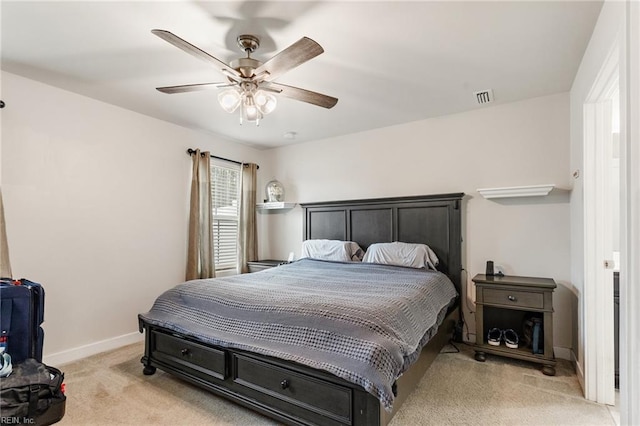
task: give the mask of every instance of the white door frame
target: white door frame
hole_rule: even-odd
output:
[[[621,425],[640,425],[640,348],[640,126],[640,52],[640,2],[629,0],[626,4],[625,41],[625,52],[621,66],[621,93],[624,97],[620,104],[626,108],[621,110],[621,140],[625,139],[627,143],[621,146],[621,163],[622,175],[627,177],[621,183],[622,196],[621,201],[621,226],[625,224],[627,232],[622,234],[621,245],[620,305],[620,403]]]
[[[619,43],[615,43],[596,78],[583,107],[584,117],[584,155],[583,159],[584,179],[584,299],[585,395],[587,399],[611,405],[615,404],[614,370],[615,366],[614,351],[614,331],[612,244],[611,174],[612,146],[612,101],[619,88],[619,74],[620,54]],[[621,223],[621,233],[625,226]]]
[[[625,1],[624,17],[615,46],[619,49],[620,123],[621,207],[620,332],[620,412],[622,425],[640,425],[640,341],[640,119],[640,36],[640,1]],[[585,354],[585,396],[590,399],[597,398],[601,385],[606,388],[601,392],[607,394],[608,378],[604,384],[598,383],[599,377],[607,376],[597,369],[598,360],[606,359],[606,355],[599,357],[599,349],[606,347],[598,342],[598,332],[604,332],[606,328],[588,318],[597,314],[598,302],[594,297],[593,277],[588,277],[585,265],[585,281],[582,318],[585,329],[582,334],[585,338],[584,346]],[[588,259],[586,245],[594,242],[586,238],[588,226],[585,218],[585,264]],[[602,303],[610,307],[610,297],[602,298]],[[604,71],[607,65],[611,61],[605,61]],[[590,368],[592,363],[596,364],[595,369]],[[585,200],[588,191],[585,186]]]

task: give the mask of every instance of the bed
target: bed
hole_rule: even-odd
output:
[[[428,244],[439,258],[438,272],[428,272],[392,266],[307,259],[257,273],[208,281],[198,280],[180,285],[159,297],[151,311],[139,315],[140,331],[145,333],[144,374],[152,374],[159,368],[286,424],[323,425],[383,425],[388,423],[441,349],[449,340],[459,317],[460,276],[462,268],[461,202],[463,193],[303,204],[305,240],[324,239],[357,242],[364,250],[374,243],[398,241]],[[374,309],[370,318],[365,312],[374,300],[398,304],[404,315],[386,317]],[[346,287],[363,296],[343,304],[344,295],[330,296]],[[371,330],[385,338],[372,344],[362,334]],[[366,348],[376,361],[373,369],[361,360]],[[432,312],[417,317],[417,311],[439,298]],[[392,278],[404,284],[392,292],[384,290]],[[427,287],[440,289],[425,291],[421,282],[426,277],[435,282]],[[388,293],[397,293],[399,300],[387,300]],[[455,286],[455,290],[447,290],[444,281]],[[265,303],[272,295],[276,299],[274,304]],[[397,353],[397,342],[401,342],[402,353]]]

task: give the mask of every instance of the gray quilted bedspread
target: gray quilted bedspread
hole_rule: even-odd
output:
[[[388,411],[393,403],[392,384],[419,355],[421,349],[436,332],[456,296],[454,285],[443,273],[364,263],[344,263],[303,259],[296,262],[255,273],[205,280],[193,280],[177,286],[158,297],[150,311],[139,316],[146,321],[196,338],[201,341],[225,347],[237,348],[292,361],[328,372],[359,385],[377,397]]]

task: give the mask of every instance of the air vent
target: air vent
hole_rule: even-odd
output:
[[[481,105],[493,102],[494,100],[493,90],[492,89],[488,89],[488,90],[479,91],[473,93],[476,98],[477,103]]]

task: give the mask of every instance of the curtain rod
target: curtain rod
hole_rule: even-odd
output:
[[[210,155],[211,158],[219,159],[220,160],[229,162],[234,163],[240,165],[246,165],[247,163],[240,162],[238,161],[225,158],[213,155]],[[189,148],[187,151],[188,155],[191,155],[195,153],[197,151],[196,150]],[[257,165],[257,169],[259,169],[259,165]]]

